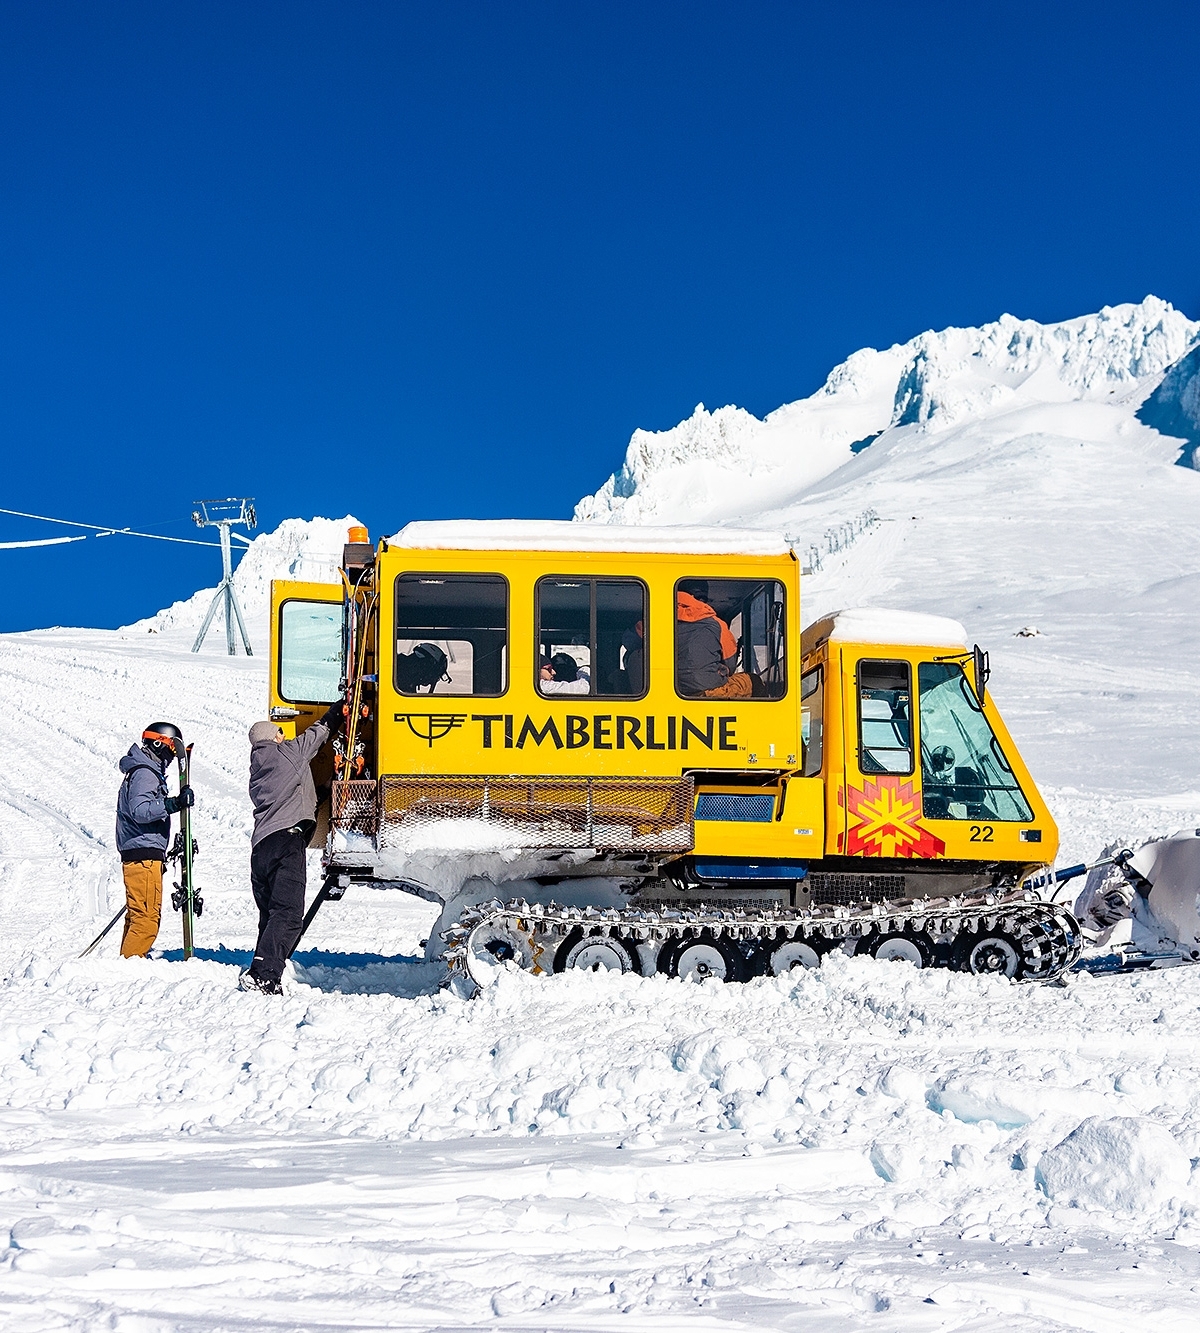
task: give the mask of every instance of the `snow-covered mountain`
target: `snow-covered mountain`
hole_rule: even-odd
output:
[[[585,521],[636,523],[746,520],[754,513],[777,508],[850,462],[856,453],[904,428],[919,425],[934,433],[1039,404],[1112,404],[1128,416],[1196,342],[1200,327],[1167,303],[1150,295],[1142,303],[1108,307],[1095,314],[1048,326],[1007,316],[980,328],[928,332],[886,350],[862,349],[833,370],[817,394],[785,405],[760,420],[737,406],[709,412],[700,404],[691,417],[665,432],[634,431],[622,468],[576,506],[576,517]],[[1200,361],[1195,361],[1164,389],[1165,400],[1152,425],[1175,426],[1185,420],[1200,434]]]

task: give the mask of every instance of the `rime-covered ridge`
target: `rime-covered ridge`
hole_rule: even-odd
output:
[[[1140,303],[1106,307],[1097,313],[1049,325],[1006,315],[982,327],[928,332],[886,350],[862,349],[835,368],[815,395],[784,405],[761,420],[739,407],[727,406],[711,412],[699,404],[691,417],[667,431],[634,431],[621,469],[575,507],[577,520],[609,523],[721,521],[779,505],[781,496],[795,497],[851,460],[854,454],[890,430],[914,425],[937,431],[1035,404],[1127,400],[1130,413],[1196,345],[1200,326],[1157,297],[1148,296]],[[1167,387],[1167,402],[1155,420],[1176,430],[1187,421],[1200,433],[1197,366]]]

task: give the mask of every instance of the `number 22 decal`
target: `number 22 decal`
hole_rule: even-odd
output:
[[[993,841],[994,828],[989,825],[982,825],[972,824],[970,834],[970,841],[975,842],[989,842]]]

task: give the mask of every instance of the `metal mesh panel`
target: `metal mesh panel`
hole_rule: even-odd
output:
[[[771,822],[774,809],[774,796],[769,794],[727,793],[702,792],[697,798],[695,816],[697,820],[706,821],[760,822]]]
[[[381,779],[380,846],[386,846],[411,829],[444,821],[477,821],[520,834],[520,846],[532,849],[593,848],[599,851],[691,851],[695,839],[692,818],[693,786],[692,778],[589,778],[440,776],[386,776]]]
[[[905,898],[905,875],[834,873],[812,873],[805,879],[805,887],[810,891],[812,904],[850,905],[861,902],[880,902]]]
[[[372,780],[351,780],[332,784],[332,825],[340,831],[372,835],[376,832],[378,820],[376,790],[378,785]]]

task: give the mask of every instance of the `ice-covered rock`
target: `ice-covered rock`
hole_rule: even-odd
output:
[[[1069,1206],[1130,1214],[1143,1214],[1157,1211],[1187,1188],[1191,1167],[1190,1159],[1168,1130],[1148,1118],[1092,1116],[1082,1122],[1068,1136],[1041,1156],[1036,1169],[1037,1184],[1050,1199]]]
[[[1178,461],[1200,471],[1200,345],[1173,365],[1143,404],[1138,413],[1139,420],[1166,435],[1179,438],[1186,443]]]

